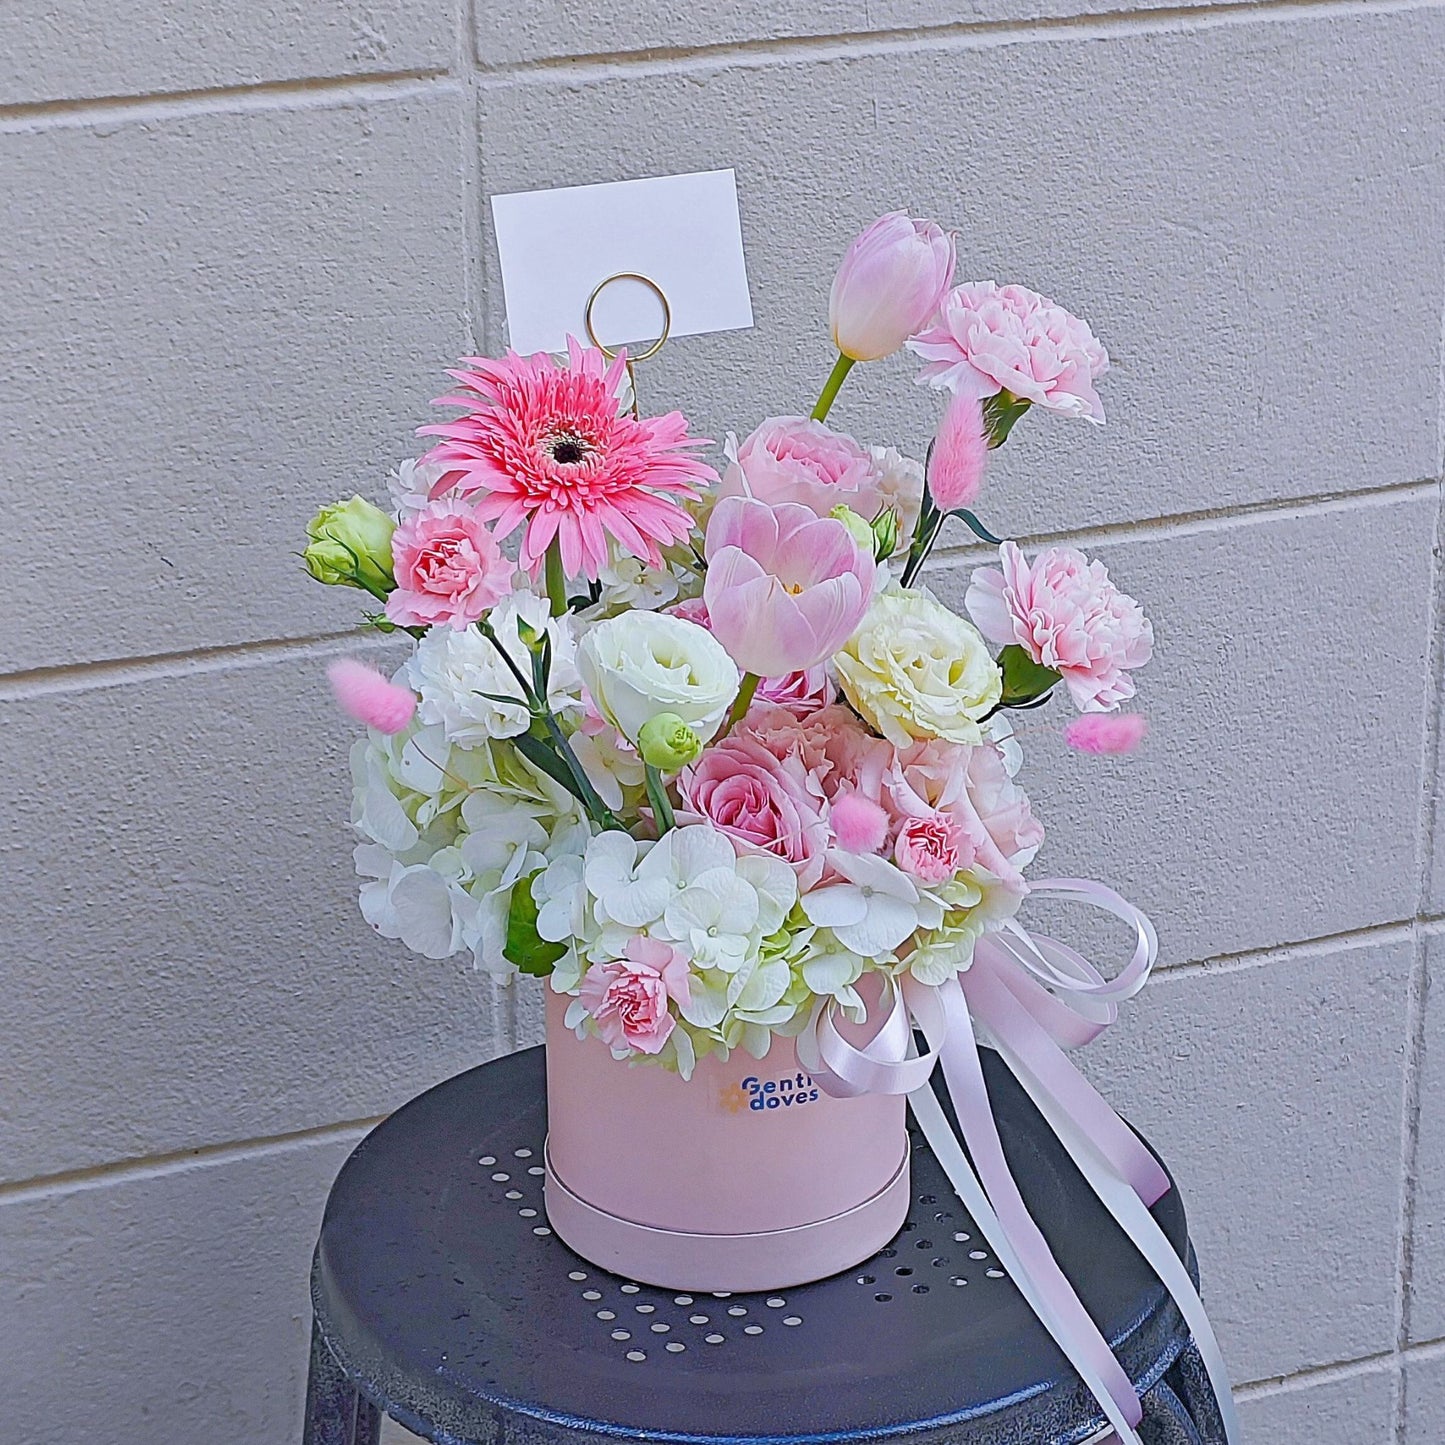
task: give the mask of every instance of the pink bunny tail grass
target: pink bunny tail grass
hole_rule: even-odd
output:
[[[1149,727],[1145,718],[1142,714],[1108,714],[1092,713],[1079,716],[1064,728],[1064,738],[1067,745],[1078,751],[1099,755],[1120,755],[1132,752],[1146,736]]]
[[[408,725],[416,711],[417,699],[411,691],[390,681],[374,669],[354,659],[344,658],[329,664],[327,674],[338,704],[351,718],[388,735],[398,733]]]
[[[927,470],[929,492],[939,510],[945,512],[972,505],[981,491],[989,452],[988,438],[980,402],[975,397],[960,395],[950,399],[931,450]]]
[[[849,852],[863,854],[878,852],[886,841],[889,824],[888,815],[882,807],[858,793],[843,793],[835,799],[830,812],[830,823],[839,846]]]

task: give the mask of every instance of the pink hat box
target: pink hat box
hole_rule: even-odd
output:
[[[617,1060],[597,1037],[578,1038],[563,1022],[570,999],[548,993],[546,1018],[548,1105],[545,1193],[548,1220],[559,1237],[587,1261],[638,1282],[694,1292],[771,1290],[794,1286],[847,1270],[885,1247],[906,1220],[910,1190],[905,1100],[897,1096],[832,1097],[820,1089],[798,1062],[793,1040],[777,1037],[761,1062],[738,1049],[726,1063],[713,1056],[700,1061],[690,1081],[660,1067]],[[856,1044],[866,1042],[873,1029],[845,1029]]]

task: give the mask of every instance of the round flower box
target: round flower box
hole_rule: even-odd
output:
[[[569,1000],[549,992],[547,1002],[548,1137],[545,1205],[552,1228],[572,1249],[594,1264],[639,1282],[689,1291],[758,1291],[794,1286],[849,1269],[885,1246],[904,1223],[910,1197],[904,1098],[883,1095],[836,1099],[821,1090],[798,1062],[793,1040],[776,1036],[761,1062],[738,1049],[725,1063],[713,1056],[700,1061],[689,1081],[661,1068],[619,1061],[597,1037],[578,1038],[564,1023]],[[866,1042],[867,1032],[857,1029],[853,1042]]]

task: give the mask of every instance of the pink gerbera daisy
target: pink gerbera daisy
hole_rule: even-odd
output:
[[[685,418],[678,412],[639,421],[621,411],[618,396],[626,361],[621,354],[609,364],[603,354],[569,339],[569,364],[561,366],[544,353],[525,358],[510,350],[504,359],[464,358],[466,369],[449,372],[468,393],[441,398],[438,404],[467,406],[466,416],[421,430],[442,439],[423,459],[446,468],[431,493],[476,497],[477,517],[491,522],[499,540],[524,525],[519,561],[535,577],[555,537],[565,574],[595,579],[609,561],[608,538],[628,554],[661,566],[660,545],[682,541],[694,524],[677,499],[694,499],[700,487],[717,479],[714,471],[687,451],[710,443],[687,435]]]

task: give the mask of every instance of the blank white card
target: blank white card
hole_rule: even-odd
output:
[[[620,272],[641,273],[657,283],[671,305],[673,337],[747,328],[753,326],[734,171],[724,170],[493,196],[492,200],[510,345],[522,354],[564,350],[569,334],[586,343],[584,313],[589,296],[603,279]],[[657,338],[663,328],[661,303],[645,286],[629,281],[607,286],[594,305],[593,324],[598,340],[610,347]]]

